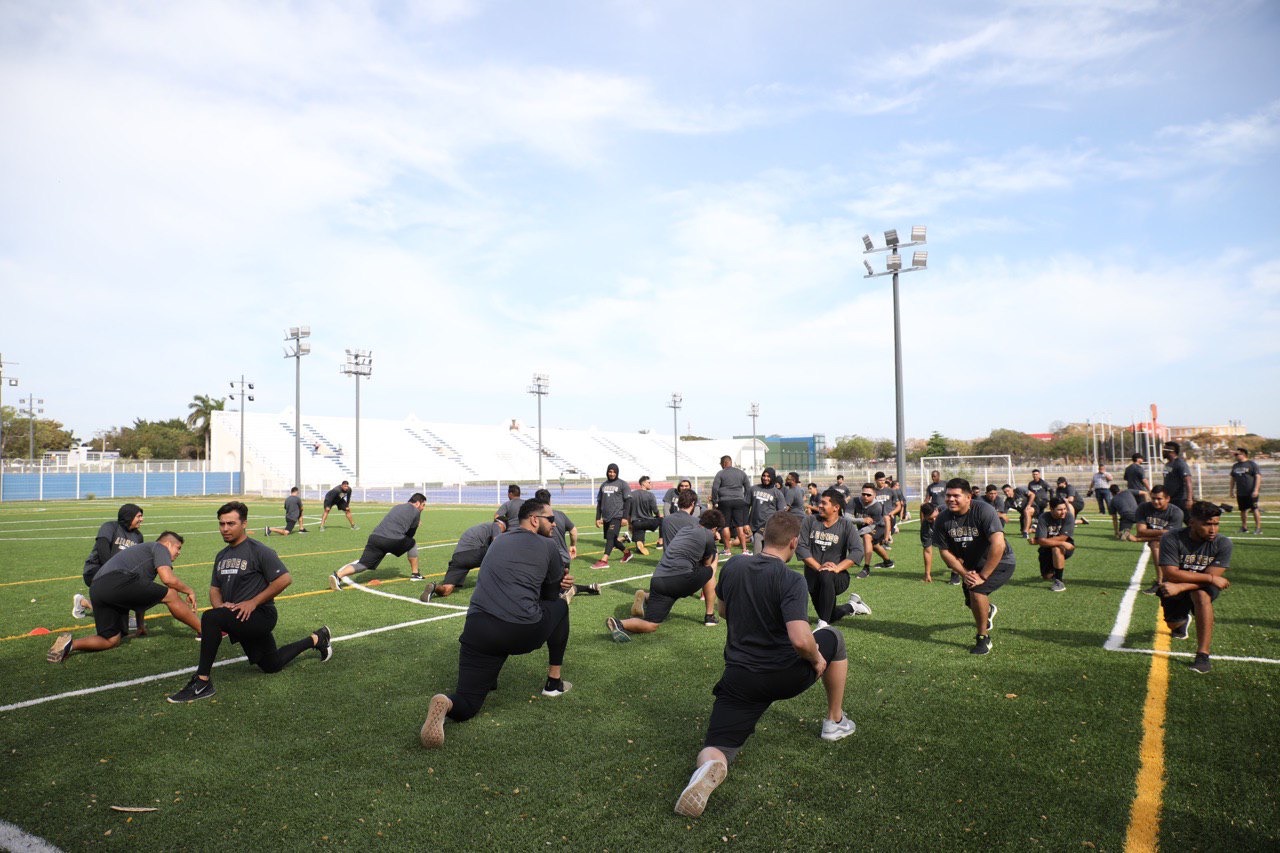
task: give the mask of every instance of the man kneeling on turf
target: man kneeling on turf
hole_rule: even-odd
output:
[[[692,525],[679,530],[667,545],[651,579],[649,591],[637,590],[631,609],[632,617],[622,621],[610,616],[604,622],[615,643],[630,641],[630,633],[651,633],[657,631],[678,599],[702,592],[706,610],[704,625],[711,627],[718,625],[715,614],[714,568],[717,562],[716,533],[725,523],[719,510],[708,510]]]
[[[345,565],[330,575],[330,588],[338,592],[343,586],[343,579],[360,572],[375,570],[388,553],[397,556],[407,556],[411,572],[410,579],[416,581],[425,580],[419,571],[419,555],[414,535],[417,531],[427,500],[423,493],[414,493],[406,503],[392,508],[369,536],[361,556],[358,560]]]
[[[1233,542],[1219,533],[1221,508],[1205,501],[1196,501],[1192,505],[1187,518],[1188,526],[1165,534],[1160,543],[1160,559],[1164,577],[1157,589],[1165,619],[1174,640],[1188,637],[1188,622],[1194,615],[1198,645],[1196,656],[1189,668],[1200,674],[1209,673],[1211,666],[1209,654],[1214,624],[1214,601],[1230,584],[1224,576],[1230,565]]]
[[[227,545],[215,556],[209,598],[211,607],[202,614],[199,663],[195,674],[182,690],[168,697],[170,703],[187,703],[210,697],[216,693],[210,675],[225,631],[232,643],[240,643],[249,662],[267,673],[277,673],[304,651],[315,648],[324,662],[333,656],[329,629],[325,626],[282,649],[278,649],[272,632],[278,619],[274,598],[291,584],[291,576],[274,550],[247,535],[248,507],[240,501],[232,501],[219,508],[217,515],[220,534]]]
[[[704,744],[696,759],[697,768],[674,807],[677,814],[696,817],[703,813],[709,796],[727,775],[728,767],[754,730],[757,722],[773,702],[796,697],[821,677],[826,692],[827,712],[821,731],[822,740],[835,741],[855,733],[855,724],[844,715],[842,708],[848,664],[842,633],[831,626],[811,632],[808,621],[807,587],[803,577],[785,566],[797,548],[800,529],[799,518],[786,512],[774,515],[766,525],[763,554],[735,556],[722,567],[716,590],[720,612],[728,622],[724,674],[712,692],[716,695]]]
[[[571,683],[562,679],[562,664],[569,637],[569,605],[559,594],[573,585],[573,578],[565,570],[553,536],[555,516],[548,505],[535,499],[524,502],[519,512],[519,527],[495,539],[481,564],[460,639],[457,686],[453,695],[437,694],[430,699],[428,715],[420,731],[420,741],[425,748],[440,748],[444,742],[445,717],[460,723],[479,713],[489,692],[497,688],[498,676],[508,657],[530,653],[546,645],[548,650],[548,675],[541,695],[556,698],[571,690]]]
[[[1050,499],[1048,511],[1037,519],[1035,535],[1031,544],[1039,546],[1038,557],[1042,579],[1052,581],[1051,591],[1060,592],[1066,589],[1063,577],[1065,561],[1073,556],[1075,549],[1073,536],[1076,517],[1070,513],[1070,506],[1066,499],[1056,496]]]
[[[166,605],[174,617],[200,634],[201,624],[195,610],[196,602],[193,590],[173,572],[173,563],[181,552],[184,540],[176,533],[167,530],[154,542],[135,545],[115,554],[94,575],[90,593],[97,631],[96,635],[74,640],[70,633],[60,635],[48,652],[47,660],[60,664],[72,651],[91,652],[105,651],[119,646],[125,632],[130,610],[137,611],[141,630],[141,614],[149,607],[162,603]]]

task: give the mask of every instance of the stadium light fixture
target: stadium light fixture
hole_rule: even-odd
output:
[[[682,406],[682,394],[679,392],[672,392],[670,402],[666,405],[673,410],[673,466],[674,474],[678,485],[679,475],[679,469],[678,458],[679,454],[678,437],[679,432],[678,427],[678,413]]]
[[[534,373],[532,383],[528,388],[528,393],[535,395],[537,399],[538,460],[538,477],[540,485],[545,486],[545,481],[543,477],[543,456],[542,429],[542,398],[549,394],[549,376],[545,374]]]
[[[36,415],[45,413],[43,407],[45,401],[41,398],[35,398],[33,394],[29,394],[26,398],[19,398],[20,407],[17,414],[27,416],[29,420],[29,460],[35,461],[34,422]]]
[[[360,485],[360,377],[371,377],[372,367],[372,351],[360,350],[353,350],[349,348],[345,350],[347,358],[346,362],[339,367],[343,375],[355,376],[355,473],[356,485]]]
[[[864,260],[868,278],[891,275],[893,284],[894,337],[895,357],[896,433],[896,478],[899,483],[905,483],[905,430],[899,287],[899,274],[927,269],[927,251],[923,250],[914,252],[911,267],[903,268],[899,250],[927,243],[927,226],[913,226],[911,230],[911,242],[901,245],[896,228],[885,231],[885,249],[876,249],[868,237],[863,238],[865,253],[889,252],[886,262],[886,272],[875,273],[868,261]]]
[[[752,402],[747,413],[752,420],[752,427],[753,475],[759,472],[757,445],[757,420],[759,416],[759,403]]]
[[[303,339],[311,336],[310,326],[289,327],[285,340],[293,345],[285,348],[285,358],[295,358],[295,485],[305,494],[302,484],[301,469],[301,451],[300,388],[301,376],[300,371],[301,357],[310,354],[311,348],[309,343],[304,343]]]
[[[865,251],[869,252],[874,250],[874,245],[869,235],[864,235],[862,239],[864,246]]]
[[[6,378],[4,375],[4,369],[6,365],[18,364],[15,362],[6,362],[0,353],[0,411],[3,407],[2,400],[2,391],[4,386],[13,387],[17,387],[20,381],[15,377],[10,377]],[[2,426],[0,426],[0,502],[3,502],[3,435]]]
[[[244,457],[245,451],[245,418],[246,402],[254,401],[254,396],[246,392],[254,390],[254,384],[245,380],[243,373],[238,381],[229,382],[232,391],[229,396],[234,400],[239,400],[240,408],[240,438],[239,461],[239,486],[238,493],[243,495],[245,491],[244,481],[245,467]]]

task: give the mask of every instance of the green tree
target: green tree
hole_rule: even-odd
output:
[[[1049,446],[1051,454],[1055,457],[1060,457],[1067,461],[1086,458],[1088,454],[1088,439],[1086,435],[1078,433],[1068,433],[1056,438]]]
[[[166,421],[148,421],[138,418],[133,426],[121,428],[104,436],[112,448],[118,450],[123,458],[199,459],[199,440],[182,419],[173,418]]]
[[[975,442],[974,449],[976,455],[1009,455],[1019,460],[1037,456],[1043,451],[1043,443],[1026,433],[1008,429],[993,429],[988,437]]]
[[[4,458],[28,458],[31,454],[32,429],[34,425],[34,458],[40,459],[46,451],[67,450],[78,441],[71,431],[64,429],[63,424],[55,420],[37,417],[33,424],[31,420],[18,414],[16,408],[5,406],[0,413],[0,431],[2,431],[3,453]]]
[[[208,459],[210,451],[211,435],[211,415],[213,411],[220,411],[224,410],[226,398],[214,398],[208,395],[196,394],[188,405],[190,412],[186,420],[186,426],[190,428],[204,449],[204,458]]]
[[[888,459],[896,456],[896,452],[897,446],[895,441],[884,439],[877,439],[874,444],[874,458],[881,459]]]
[[[874,451],[874,444],[870,439],[857,435],[841,438],[828,453],[829,457],[842,462],[861,462],[871,458]]]
[[[937,431],[933,431],[925,446],[923,455],[928,457],[948,455],[947,439]]]

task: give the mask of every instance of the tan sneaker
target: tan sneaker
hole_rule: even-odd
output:
[[[640,555],[648,556],[650,552],[646,545],[642,542],[637,541],[635,544],[636,549]]]
[[[645,590],[637,590],[633,599],[630,612],[633,617],[640,618],[644,618],[644,606],[650,594]]]
[[[73,640],[72,634],[66,633],[57,637],[51,647],[47,655],[47,660],[51,663],[60,663],[64,661],[70,652]]]
[[[674,809],[677,814],[692,817],[698,817],[703,813],[710,795],[726,777],[728,768],[724,761],[712,760],[704,763],[695,771],[688,784],[678,799]]]
[[[442,747],[444,743],[444,722],[447,714],[452,708],[452,701],[445,694],[435,694],[430,701],[428,714],[420,732],[420,742],[424,748],[433,749]]]

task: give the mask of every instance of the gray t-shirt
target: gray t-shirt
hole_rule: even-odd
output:
[[[1003,527],[993,507],[982,501],[972,501],[967,514],[957,514],[947,508],[940,512],[934,526],[934,543],[940,550],[951,552],[968,571],[980,571],[985,565],[994,534],[1003,533]],[[998,566],[1013,568],[1016,563],[1010,543],[1005,538],[1004,551]]]
[[[1127,488],[1136,492],[1140,492],[1145,490],[1144,481],[1146,477],[1146,472],[1143,466],[1137,463],[1132,463],[1124,469],[1123,475]]]
[[[651,491],[646,489],[636,489],[631,492],[630,519],[652,519],[658,517],[659,513],[656,499]]]
[[[1190,528],[1183,528],[1165,534],[1160,541],[1160,565],[1171,566],[1188,572],[1205,573],[1214,565],[1229,569],[1233,545],[1230,539],[1220,534],[1215,539],[1198,541],[1194,539]]]
[[[506,524],[508,530],[513,530],[519,525],[519,515],[521,507],[524,502],[524,498],[517,497],[508,500],[501,505],[495,513],[495,519],[502,519]]]
[[[611,481],[606,479],[599,487],[596,503],[596,519],[606,522],[627,517],[627,508],[631,498],[631,491],[629,485],[619,478]]]
[[[1037,516],[1035,538],[1040,539],[1059,536],[1073,537],[1076,523],[1075,517],[1069,513],[1062,519],[1054,518],[1051,512]]]
[[[1164,486],[1170,497],[1171,502],[1180,506],[1186,502],[1190,497],[1187,486],[1187,479],[1190,475],[1190,470],[1185,460],[1180,456],[1169,461],[1164,468]]]
[[[770,672],[790,667],[800,659],[791,642],[786,627],[787,622],[808,621],[808,599],[806,583],[802,575],[789,569],[780,559],[766,554],[734,556],[720,570],[716,593],[725,609],[728,628],[724,656],[727,665],[739,666],[753,672]]]
[[[568,534],[575,529],[575,524],[567,515],[559,510],[551,509],[555,519],[552,534],[552,538],[556,544],[564,566],[568,567],[571,560],[567,539]]]
[[[1235,462],[1231,468],[1230,475],[1235,485],[1237,496],[1251,497],[1261,471],[1253,460],[1244,460]]]
[[[133,546],[118,552],[101,567],[95,576],[94,581],[115,574],[129,575],[147,582],[154,581],[158,573],[158,566],[172,566],[172,556],[166,547],[158,542],[150,542]]]
[[[802,524],[796,554],[801,561],[811,557],[821,565],[829,562],[837,564],[847,559],[855,563],[860,563],[864,555],[861,538],[858,534],[857,525],[849,515],[842,515],[829,527],[825,527],[818,514],[807,515]]]
[[[303,512],[303,506],[300,496],[291,494],[284,499],[284,510],[286,522],[293,521],[295,522],[301,519]]]
[[[945,509],[945,498],[946,484],[944,480],[937,482],[931,482],[926,486],[925,491],[926,498],[931,504],[939,509]]]
[[[1111,513],[1125,520],[1131,520],[1135,518],[1138,505],[1137,492],[1129,489],[1123,489],[1111,496]]]
[[[416,506],[410,503],[404,503],[392,508],[372,532],[371,536],[377,536],[397,540],[412,537],[417,530],[421,519],[421,514]]]
[[[784,486],[782,488],[786,510],[791,513],[800,516],[805,515],[805,490],[799,486]]]
[[[564,566],[554,540],[519,527],[495,539],[483,559],[467,613],[483,613],[502,621],[518,624],[531,624],[539,622],[543,616],[540,601],[553,600],[560,594],[559,584],[564,575]]]
[[[695,567],[704,563],[715,554],[716,548],[715,534],[711,531],[696,524],[679,531],[672,541],[666,543],[663,555],[653,573],[653,578],[686,578],[691,576]]]
[[[460,536],[455,549],[457,551],[468,551],[486,549],[490,546],[494,539],[503,532],[501,526],[497,521],[493,521],[474,525],[466,529]]]
[[[1048,502],[1050,496],[1054,488],[1045,480],[1041,479],[1040,481],[1030,481],[1026,487],[1029,497],[1037,507],[1041,507]]]
[[[128,548],[144,542],[143,534],[137,530],[129,530],[117,521],[109,521],[102,524],[95,539],[95,543],[83,567],[83,576],[91,581],[98,570],[115,555]]]
[[[860,498],[848,508],[848,514],[854,518],[859,527],[884,528],[886,514],[892,506],[875,499],[871,504],[864,504]]]
[[[1067,484],[1066,485],[1055,488],[1054,495],[1056,497],[1062,498],[1070,504],[1074,505],[1079,500],[1079,496],[1076,489],[1073,485]]]
[[[718,471],[713,479],[711,490],[711,500],[713,504],[719,504],[726,501],[735,501],[746,502],[748,493],[753,486],[749,477],[742,469],[731,466]]]
[[[1006,512],[1006,498],[1001,494],[997,493],[993,499],[988,500],[984,494],[983,500],[994,508],[998,514]]]
[[[876,502],[882,505],[886,514],[891,513],[895,507],[896,503],[896,490],[890,487],[876,487]]]
[[[683,511],[675,511],[665,516],[660,523],[660,535],[664,544],[672,542],[678,533],[689,526],[697,524],[697,518]]]
[[[762,531],[770,518],[778,512],[785,510],[785,500],[781,491],[778,487],[774,486],[765,487],[761,485],[754,485],[751,489],[751,502],[749,512],[749,524],[753,531]]]
[[[261,593],[275,580],[288,572],[277,553],[257,540],[246,538],[241,544],[224,548],[215,557],[210,586],[219,589],[224,603],[232,603],[248,601]],[[258,606],[258,611],[275,612],[274,600]]]
[[[1152,502],[1148,501],[1138,506],[1135,515],[1135,523],[1144,524],[1151,530],[1175,530],[1183,527],[1184,517],[1182,509],[1170,502],[1164,511],[1156,510]]]

